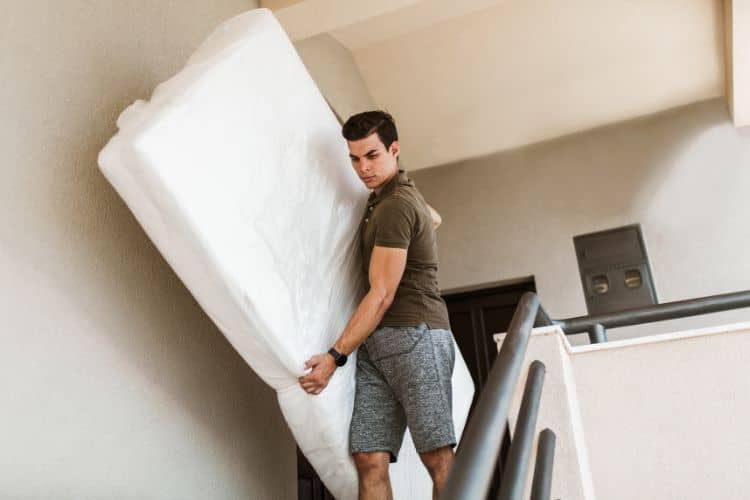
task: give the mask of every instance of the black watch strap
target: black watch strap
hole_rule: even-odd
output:
[[[327,353],[331,354],[335,361],[336,366],[340,367],[344,365],[347,361],[347,356],[341,353],[340,353],[333,348],[331,348]]]

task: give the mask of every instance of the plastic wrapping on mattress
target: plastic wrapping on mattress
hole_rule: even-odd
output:
[[[368,193],[351,168],[340,127],[276,19],[267,9],[256,9],[225,21],[207,38],[179,73],[157,87],[149,101],[136,101],[118,117],[119,131],[99,154],[100,167],[170,265],[233,346],[260,377],[277,391],[280,407],[297,442],[331,492],[339,499],[356,499],[356,476],[347,447],[354,388],[355,358],[337,371],[321,396],[308,396],[296,381],[304,372],[304,361],[313,354],[326,351],[346,325],[366,286],[359,265],[355,233]],[[396,498],[429,498],[430,481],[407,437],[399,463],[392,466]],[[474,389],[469,374],[459,353],[454,374],[454,416],[459,434],[462,429]]]

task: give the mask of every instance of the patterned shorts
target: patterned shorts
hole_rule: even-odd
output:
[[[451,378],[455,360],[455,345],[451,331],[443,329],[430,329],[423,323],[417,327],[382,327],[374,331],[360,347],[357,356],[356,389],[350,433],[350,453],[382,451],[390,452],[392,463],[397,460],[406,427],[410,430],[417,451],[421,453],[445,446],[455,446],[456,442],[452,414],[452,393]]]

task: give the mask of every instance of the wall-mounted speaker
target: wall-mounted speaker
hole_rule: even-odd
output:
[[[639,223],[618,228],[573,237],[588,313],[592,315],[618,311],[650,305],[658,303],[651,270],[646,249]]]

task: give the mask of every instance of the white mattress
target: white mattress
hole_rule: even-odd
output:
[[[205,40],[180,72],[156,88],[149,102],[139,100],[127,108],[117,120],[119,130],[98,156],[101,170],[128,205],[153,242],[203,308],[254,371],[277,392],[280,407],[297,442],[331,492],[339,499],[356,499],[356,474],[346,447],[354,388],[355,357],[334,375],[327,389],[319,396],[306,395],[297,382],[310,355],[326,351],[344,328],[366,285],[360,267],[355,233],[368,193],[351,168],[338,123],[276,19],[267,9],[256,9],[225,21]],[[396,498],[430,498],[430,484],[408,437],[398,464],[391,467]],[[474,389],[469,373],[459,353],[454,378],[454,414],[457,431],[462,431]]]

